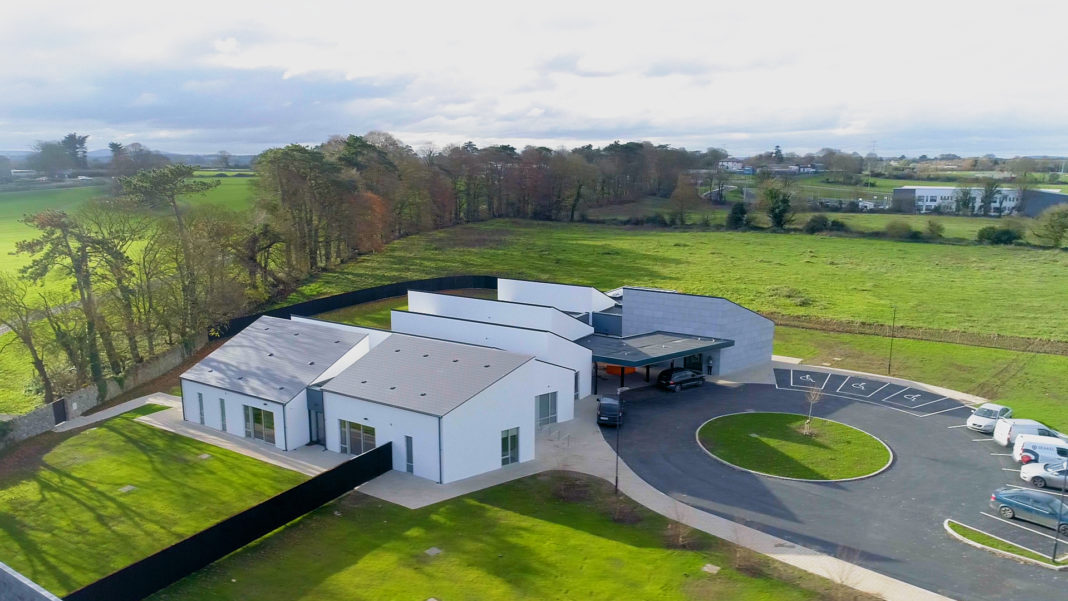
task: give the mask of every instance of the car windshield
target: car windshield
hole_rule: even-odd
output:
[[[1063,462],[1059,463],[1048,463],[1044,465],[1044,469],[1049,472],[1056,472],[1068,469],[1068,462]]]
[[[992,418],[997,417],[997,411],[993,409],[989,408],[980,408],[975,411],[975,415],[979,417],[988,418]]]

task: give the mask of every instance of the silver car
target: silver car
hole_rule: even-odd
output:
[[[1058,488],[1064,488],[1068,487],[1068,462],[1057,462],[1055,463],[1032,463],[1023,466],[1020,471],[1020,478],[1039,488],[1053,487]]]
[[[966,422],[967,427],[972,430],[985,433],[992,433],[998,420],[1010,418],[1012,414],[1011,408],[993,403],[985,403],[973,411],[971,416],[969,416]]]

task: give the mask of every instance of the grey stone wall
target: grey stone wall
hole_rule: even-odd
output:
[[[721,298],[630,288],[623,288],[623,337],[657,331],[731,339],[736,345],[720,351],[720,374],[725,374],[765,363],[771,360],[774,331],[774,322],[731,301]]]
[[[0,600],[7,601],[60,601],[60,599],[40,587],[5,564],[0,561]]]
[[[103,399],[99,398],[96,386],[92,385],[64,395],[68,419],[79,416],[100,404],[116,397],[124,391],[141,385],[161,376],[179,365],[189,355],[182,346],[177,346],[141,364],[130,368],[121,380],[111,379],[107,380],[107,393]],[[55,425],[53,410],[51,404],[37,408],[31,412],[14,418],[0,425],[0,450],[13,444],[52,429]],[[194,353],[207,343],[206,335],[194,343]],[[0,601],[6,599],[0,595]]]

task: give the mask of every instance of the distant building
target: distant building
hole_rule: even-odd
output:
[[[903,186],[893,190],[893,205],[907,211],[912,210],[918,213],[957,213],[956,199],[960,188],[956,186]],[[1033,218],[1051,206],[1068,202],[1068,194],[1050,190],[1025,190],[1022,204],[1019,190],[1015,188],[1001,188],[996,194],[989,211],[990,215],[1007,215],[1017,213]],[[972,202],[971,213],[981,215],[983,189],[979,186],[971,189]]]
[[[720,161],[719,166],[729,171],[736,172],[741,172],[745,166],[743,160],[736,158],[728,158]]]

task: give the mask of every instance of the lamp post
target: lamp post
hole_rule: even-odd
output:
[[[891,375],[892,355],[896,324],[896,304],[892,308],[892,321],[890,343],[888,361],[887,376]]]
[[[1060,527],[1064,519],[1065,495],[1065,490],[1068,489],[1068,472],[1065,475],[1065,482],[1062,482],[1059,500],[1060,500],[1060,506],[1058,510],[1058,517],[1051,560],[1056,564],[1061,531]],[[1063,468],[1068,471],[1068,462],[1065,462]]]
[[[614,494],[618,496],[619,488],[619,472],[620,450],[620,432],[623,426],[623,392],[629,390],[629,387],[619,387],[617,390],[617,399],[619,403],[619,414],[616,425],[616,439],[615,450],[616,454],[614,486]]]

